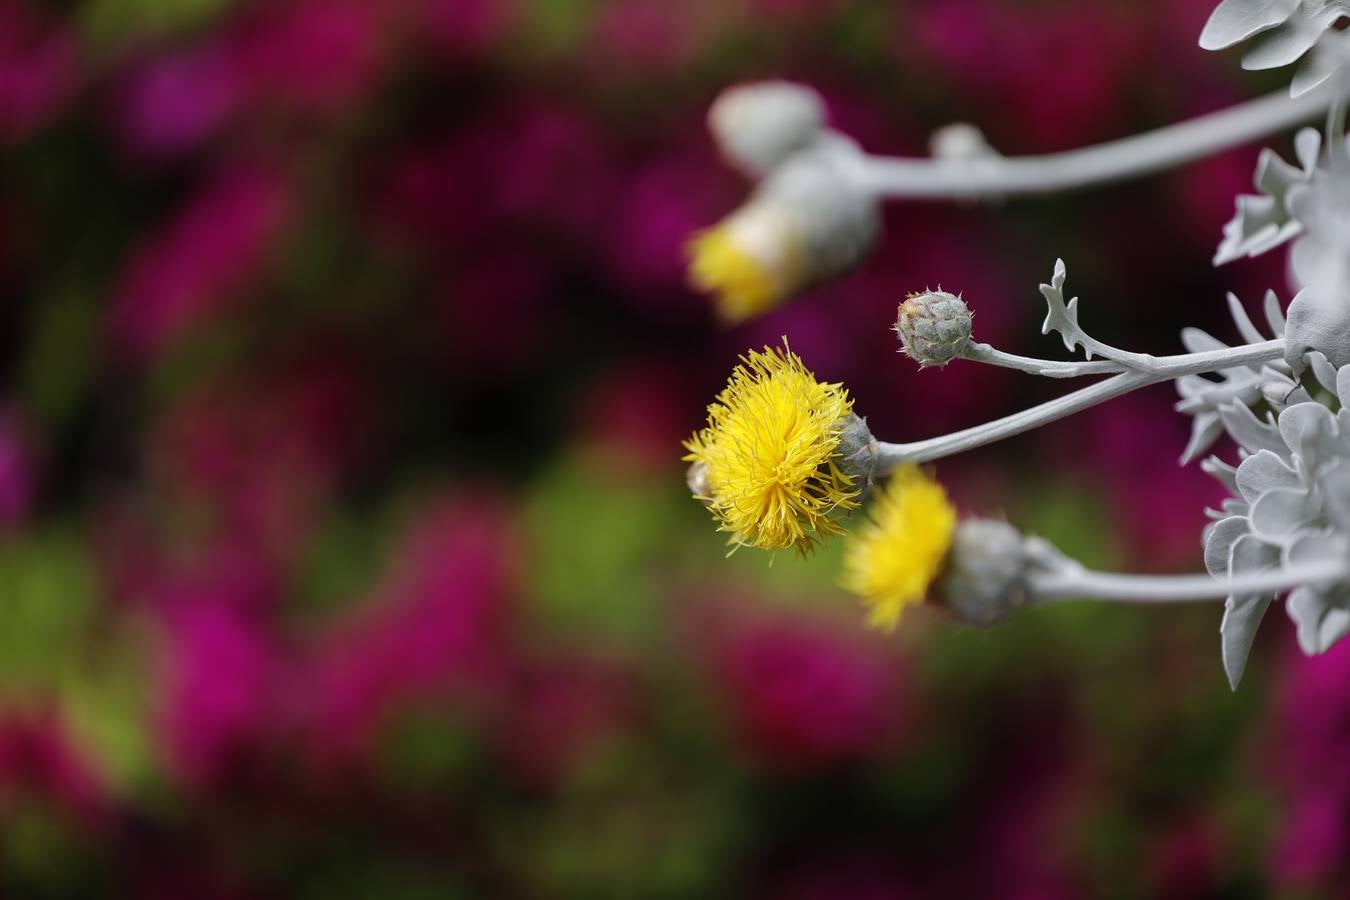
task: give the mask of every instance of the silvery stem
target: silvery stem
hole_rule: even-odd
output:
[[[1350,565],[1340,560],[1318,560],[1267,571],[1246,574],[1227,579],[1215,578],[1207,574],[1167,576],[1106,573],[1080,568],[1032,574],[1028,584],[1031,603],[1083,599],[1143,604],[1206,601],[1236,596],[1276,594],[1304,584],[1333,582],[1346,579],[1350,572]]]
[[[1150,174],[1196,160],[1317,117],[1338,93],[1326,87],[1292,100],[1285,90],[1214,113],[1121,140],[1072,151],[1036,156],[1003,158],[995,156],[966,160],[864,157],[858,163],[857,176],[865,187],[885,196],[921,199],[941,199],[1053,193]]]
[[[877,442],[876,472],[881,475],[907,463],[920,463],[958,454],[1050,423],[1145,386],[1181,377],[1283,358],[1285,342],[1278,339],[1260,343],[1202,352],[1160,357],[1139,356],[1147,366],[1129,370],[1042,404],[996,420],[949,434],[910,443]]]
[[[970,342],[962,352],[960,358],[975,362],[1002,367],[1050,378],[1066,378],[1097,374],[1115,374],[1126,370],[1120,363],[1109,360],[1085,361],[1056,361],[1018,355],[1002,351],[986,343]]]
[[[896,443],[878,442],[876,466],[878,474],[883,474],[905,464],[927,462],[968,451],[1050,423],[1160,380],[1138,371],[1120,374],[1042,404],[996,420],[949,434],[910,443]]]
[[[1344,98],[1338,98],[1330,106],[1327,116],[1326,135],[1327,153],[1329,162],[1333,168],[1343,170],[1350,161],[1347,157],[1345,134],[1347,111],[1347,104]]]

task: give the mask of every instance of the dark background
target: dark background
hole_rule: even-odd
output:
[[[899,441],[966,426],[1051,396],[1064,386],[966,364],[918,373],[888,331],[899,298],[930,285],[965,292],[980,338],[1015,352],[1057,356],[1036,287],[1063,256],[1090,332],[1132,350],[1174,353],[1185,324],[1233,339],[1222,297],[1232,289],[1255,311],[1267,286],[1285,293],[1282,251],[1216,271],[1207,263],[1256,159],[1254,146],[1139,183],[1002,205],[889,204],[885,240],[861,270],[763,319],[728,331],[684,284],[683,242],[739,204],[749,188],[717,159],[701,118],[719,89],[745,79],[788,76],[820,89],[836,126],[876,153],[922,154],[933,128],[969,120],[1006,154],[1067,149],[1187,118],[1282,86],[1287,73],[1241,74],[1234,54],[1204,54],[1194,44],[1214,0],[734,0],[175,0],[0,1],[0,890],[5,897],[272,898],[568,897],[779,898],[1335,896],[1347,841],[1350,649],[1304,662],[1280,609],[1272,610],[1241,691],[1229,692],[1219,662],[1217,606],[1146,610],[1067,604],[979,633],[920,609],[893,638],[865,632],[857,605],[836,588],[837,545],[806,561],[726,550],[709,517],[684,491],[680,447],[741,352],[785,336],[820,377],[846,383],[879,436]],[[938,467],[963,512],[1008,517],[1094,565],[1140,571],[1197,571],[1204,510],[1222,491],[1197,469],[1176,466],[1189,426],[1162,385]]]

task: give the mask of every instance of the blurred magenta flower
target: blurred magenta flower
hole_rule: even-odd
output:
[[[874,636],[817,622],[756,616],[735,623],[717,641],[715,667],[734,727],[750,752],[770,765],[793,770],[808,770],[893,752],[903,708],[898,686],[904,681],[896,658]]]
[[[162,353],[187,332],[218,314],[259,278],[295,210],[290,184],[278,171],[261,166],[238,166],[216,173],[169,222],[143,240],[133,252],[120,280],[112,313],[112,329],[117,343],[135,358],[148,359]]]
[[[511,680],[509,690],[496,714],[495,741],[504,757],[525,782],[540,789],[560,786],[581,766],[591,762],[598,747],[632,727],[640,701],[634,688],[635,671],[620,663],[578,657],[527,661]]]
[[[1008,141],[999,151],[1018,152],[1065,148],[1103,138],[1119,113],[1121,95],[1137,65],[1141,20],[1102,4],[1053,4],[1031,8],[1008,0],[926,0],[905,17],[894,48],[901,62],[922,66],[927,77],[934,77],[933,64],[943,79],[977,94],[989,107],[1002,109],[998,120],[1006,128],[993,134]],[[1072,80],[1059,77],[1067,70],[1074,73]]]
[[[169,614],[176,608],[206,603],[227,606],[233,609],[256,611],[275,606],[281,595],[283,580],[278,561],[262,549],[255,538],[237,531],[221,531],[216,533],[179,535],[175,544],[172,523],[165,523],[163,527],[115,535],[122,540],[138,544],[124,565],[115,569],[115,582],[129,601]]]
[[[559,104],[535,103],[509,109],[484,124],[482,136],[494,150],[499,176],[493,184],[494,204],[498,213],[508,221],[556,230],[558,234],[585,246],[584,235],[602,232],[610,214],[608,205],[597,203],[595,198],[615,195],[616,167],[611,147],[593,123],[578,110]]]
[[[58,712],[51,707],[35,709],[19,707],[10,709],[0,715],[0,819],[4,818],[14,804],[35,797],[49,802],[78,824],[97,825],[107,813],[106,787],[91,762],[78,751],[61,723]]]
[[[675,148],[632,168],[621,183],[612,218],[607,224],[605,245],[608,263],[622,289],[622,298],[657,318],[690,318],[696,315],[706,316],[706,305],[691,298],[685,286],[686,254],[684,248],[691,235],[716,221],[742,190],[727,167],[716,159],[707,141],[701,138],[701,125],[690,122],[680,131],[700,135],[698,142],[680,141]]]
[[[1350,843],[1350,774],[1342,764],[1350,741],[1350,702],[1346,702],[1344,687],[1350,677],[1350,649],[1339,643],[1322,655],[1310,657],[1290,652],[1286,658],[1286,671],[1279,690],[1270,733],[1279,737],[1271,747],[1277,781],[1285,802],[1286,814],[1273,843],[1270,865],[1275,882],[1285,889],[1305,889],[1333,884],[1347,872],[1343,849]]]
[[[279,0],[250,6],[232,31],[232,51],[237,67],[252,80],[252,100],[263,103],[280,101],[297,111],[325,115],[343,112],[366,98],[377,85],[386,53],[391,47],[390,19],[401,3],[367,3],[360,0]]]
[[[158,420],[149,437],[149,461],[161,487],[179,503],[205,501],[224,533],[234,533],[253,540],[268,556],[284,556],[305,538],[316,508],[344,474],[362,461],[373,433],[364,396],[367,387],[336,351],[316,349],[309,358],[298,359],[279,367],[263,368],[213,382],[181,395]]]
[[[519,0],[403,0],[414,9],[413,20],[421,34],[440,52],[439,59],[446,63],[462,66],[468,60],[474,60],[495,43],[503,38],[519,17]]]
[[[1204,817],[1182,818],[1161,830],[1157,837],[1152,855],[1149,896],[1164,900],[1186,900],[1190,898],[1219,896],[1223,887],[1223,876],[1228,867],[1225,863],[1219,823]]]
[[[399,543],[392,570],[366,603],[326,628],[318,638],[297,688],[306,751],[316,763],[335,763],[365,749],[391,715],[414,704],[475,700],[479,705],[508,661],[502,650],[513,607],[514,542],[509,521],[498,501],[488,495],[476,495],[429,506]]]
[[[708,8],[695,4],[672,4],[656,0],[609,0],[596,15],[593,23],[595,47],[603,51],[596,56],[604,65],[658,72],[671,72],[688,65],[702,47]]]
[[[1350,838],[1350,824],[1347,820],[1346,799],[1343,794],[1320,794],[1308,789],[1289,805],[1274,843],[1270,867],[1274,883],[1288,889],[1306,889],[1329,882],[1334,874],[1343,870],[1343,852]]]
[[[216,40],[146,58],[132,65],[122,79],[114,98],[115,124],[130,153],[152,162],[176,157],[195,151],[218,134],[246,98],[245,76],[230,53]]]
[[[0,4],[0,144],[20,140],[48,123],[74,94],[81,74],[81,63],[75,34],[63,25],[48,20],[36,12],[41,6],[18,0],[3,0]]]
[[[275,724],[276,706],[287,685],[269,635],[251,613],[207,595],[191,599],[164,611],[165,640],[159,720],[168,769],[190,784],[207,785],[228,774],[232,763],[238,763],[240,754],[261,741]]]
[[[503,229],[515,238],[551,236],[559,248],[582,253],[592,252],[588,235],[608,233],[609,205],[595,203],[595,197],[614,195],[617,177],[611,150],[594,127],[576,111],[565,106],[513,100],[463,124],[455,133],[402,146],[379,168],[371,198],[370,228],[394,251],[421,250],[436,264],[471,256],[477,242]]]
[[[625,466],[653,473],[667,473],[671,462],[670,448],[687,436],[690,422],[698,421],[701,411],[696,402],[691,403],[685,390],[685,375],[679,361],[645,358],[617,363],[596,378],[590,388],[581,413],[583,431],[590,442],[612,450],[616,466]]]
[[[271,609],[284,595],[286,573],[306,546],[315,524],[341,479],[361,464],[372,439],[362,385],[345,362],[317,347],[311,357],[214,380],[178,396],[147,431],[144,466],[148,479],[146,496],[120,496],[108,503],[97,525],[101,565],[114,597],[157,608],[200,602],[203,594],[235,608]]]
[[[1157,570],[1192,565],[1198,545],[1196,536],[1207,522],[1204,511],[1207,507],[1218,508],[1227,494],[1221,484],[1196,468],[1176,465],[1188,438],[1188,425],[1172,412],[1173,398],[1165,393],[1142,393],[1119,399],[1108,408],[1099,408],[1045,434],[1046,453],[1062,458],[1063,466],[1082,469],[1082,478],[1102,482],[1112,505],[1112,517],[1123,524],[1130,557]]]

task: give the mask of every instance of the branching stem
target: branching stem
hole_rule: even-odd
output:
[[[1259,363],[1283,357],[1285,344],[1282,338],[1259,343],[1208,351],[1160,357],[1140,356],[1146,363],[1045,403],[993,421],[949,434],[910,443],[878,443],[877,469],[880,475],[905,464],[926,462],[958,454],[1050,423],[1145,386],[1186,376]]]
[[[1126,370],[1122,364],[1109,360],[1081,361],[1061,361],[1022,356],[1002,351],[986,343],[972,342],[967,345],[960,358],[975,362],[1012,369],[1049,378],[1068,378],[1099,374],[1117,374]]]

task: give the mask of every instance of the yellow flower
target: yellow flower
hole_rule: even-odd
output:
[[[895,628],[905,607],[922,601],[942,568],[952,543],[957,521],[956,514],[942,487],[913,465],[895,473],[869,504],[868,521],[850,540],[845,550],[842,586],[860,596],[870,609],[869,626],[890,631]]]
[[[800,243],[785,213],[762,201],[750,203],[717,225],[694,235],[687,245],[689,282],[696,290],[713,295],[719,315],[731,324],[767,313],[804,287]]]
[[[690,478],[697,496],[705,502],[734,547],[744,545],[773,550],[795,548],[804,554],[830,535],[844,533],[830,513],[855,508],[860,489],[840,467],[840,435],[852,404],[841,384],[819,383],[784,342],[784,347],[748,352],[708,411],[708,425],[684,443],[697,477]]]

